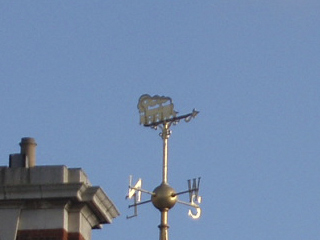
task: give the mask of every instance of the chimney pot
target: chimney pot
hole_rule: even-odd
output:
[[[26,156],[28,162],[28,166],[30,167],[34,167],[36,163],[36,149],[37,143],[36,143],[34,138],[27,137],[23,137],[25,138],[22,138],[20,144],[21,148],[21,152],[20,153]]]

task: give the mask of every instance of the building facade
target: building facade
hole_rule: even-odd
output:
[[[11,154],[9,158],[9,166],[4,166],[0,167],[0,240],[91,240],[91,233],[92,229],[102,228],[102,224],[110,224],[114,218],[119,215],[117,208],[100,187],[91,185],[85,173],[79,168],[68,168],[65,166],[36,166],[36,153],[35,155],[36,144],[33,138],[22,138],[20,145],[22,150],[17,154]]]

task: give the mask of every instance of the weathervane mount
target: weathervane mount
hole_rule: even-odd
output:
[[[172,124],[176,125],[179,121],[183,119],[187,122],[194,118],[199,112],[194,109],[191,113],[179,116],[177,116],[178,112],[174,110],[174,106],[171,98],[157,95],[152,97],[148,94],[144,94],[139,99],[137,107],[138,107],[140,115],[140,124],[146,127],[150,127],[154,129],[160,127],[161,131],[160,135],[163,141],[163,156],[162,179],[162,183],[151,192],[142,189],[142,181],[140,178],[135,185],[132,185],[132,177],[130,177],[129,186],[129,191],[127,198],[134,198],[134,204],[128,206],[129,208],[134,207],[134,214],[131,216],[127,216],[127,218],[131,218],[137,216],[137,206],[140,205],[151,202],[161,213],[161,222],[159,226],[160,232],[160,240],[168,240],[168,211],[178,203],[192,207],[192,210],[189,210],[188,215],[195,219],[199,218],[201,214],[201,210],[199,205],[201,202],[201,197],[198,195],[200,182],[200,178],[191,180],[188,180],[188,190],[177,193],[168,183],[168,140],[171,134],[170,128]],[[178,195],[189,193],[189,202],[182,201],[178,199]],[[141,193],[146,193],[151,195],[151,199],[146,201],[141,201]]]

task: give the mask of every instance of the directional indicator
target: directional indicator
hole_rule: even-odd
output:
[[[142,181],[140,178],[138,181],[133,187],[132,184],[132,176],[130,176],[129,185],[129,192],[127,197],[131,199],[134,195],[136,197],[137,201],[141,202],[141,191]],[[138,194],[136,193],[137,191],[138,193]]]
[[[201,215],[201,209],[199,205],[200,204],[202,200],[201,196],[198,195],[199,192],[200,178],[196,179],[195,177],[192,181],[192,186],[191,184],[191,180],[188,180],[188,191],[177,193],[178,194],[182,194],[188,192],[189,194],[189,203],[178,200],[180,201],[177,202],[194,208],[188,211],[188,215],[194,219],[198,219]],[[195,210],[196,212],[193,211]]]
[[[153,195],[154,194],[141,188],[142,186],[142,181],[140,178],[134,186],[132,184],[132,176],[130,176],[129,183],[129,191],[127,196],[125,197],[130,199],[133,198],[134,200],[134,204],[130,205],[129,204],[129,208],[134,207],[134,211],[133,215],[129,216],[127,216],[127,219],[134,217],[135,217],[138,215],[137,206],[140,205],[150,202],[152,201],[150,200],[141,202],[141,194],[142,192],[147,193],[151,195]]]
[[[134,203],[128,207],[134,207],[134,214],[126,218],[131,218],[137,216],[137,206],[140,205],[151,202],[161,213],[161,222],[159,226],[160,232],[160,240],[168,240],[168,211],[178,203],[192,207],[188,212],[189,216],[195,219],[199,218],[201,214],[201,209],[199,205],[203,199],[199,195],[200,178],[196,179],[188,180],[188,190],[177,192],[168,184],[168,140],[171,134],[170,128],[172,124],[176,125],[179,121],[183,119],[187,122],[194,118],[199,112],[194,109],[191,113],[179,116],[177,116],[177,112],[174,110],[174,106],[171,98],[157,95],[152,97],[148,94],[144,94],[139,98],[138,107],[140,115],[140,123],[146,127],[150,127],[156,129],[159,127],[162,130],[160,134],[163,141],[163,155],[162,178],[162,183],[151,192],[142,189],[142,181],[140,178],[136,184],[132,185],[132,178],[130,175],[129,186],[129,190],[127,198],[132,199],[133,197]],[[189,202],[182,201],[178,199],[178,195],[189,194]],[[150,200],[145,201],[141,201],[141,193],[145,193],[151,196]]]
[[[140,113],[140,124],[142,124],[146,126],[152,125],[159,122],[159,123],[172,118],[176,117],[177,112],[174,111],[174,106],[171,98],[162,96],[163,97],[161,97],[157,95],[152,97],[147,94],[145,94],[140,97],[138,104],[138,108]]]
[[[193,180],[192,187],[191,184],[191,180],[188,180],[189,197],[190,201],[191,202],[194,197],[198,198],[199,187],[200,183],[200,178],[196,179],[195,177]]]
[[[196,213],[193,213],[192,210],[189,210],[188,215],[193,218],[196,219],[200,217],[201,213],[201,209],[199,206],[202,200],[201,196],[198,195],[199,191],[200,179],[199,177],[197,181],[197,179],[193,179],[193,183],[191,188],[191,180],[188,180],[189,196],[189,200],[192,206],[196,208]]]

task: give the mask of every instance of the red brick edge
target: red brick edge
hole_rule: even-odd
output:
[[[69,233],[64,229],[46,229],[42,230],[18,230],[16,240],[85,240],[83,236],[79,233]]]

